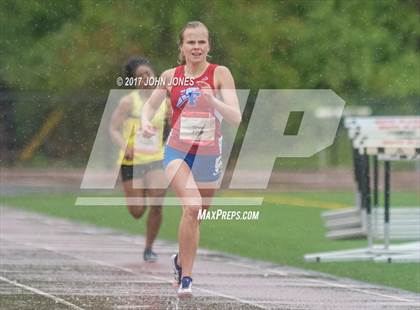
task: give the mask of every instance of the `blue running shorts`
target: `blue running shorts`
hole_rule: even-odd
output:
[[[170,162],[176,159],[181,159],[188,165],[191,170],[194,177],[195,181],[200,182],[213,182],[218,180],[220,176],[222,164],[221,155],[206,155],[185,153],[176,149],[166,145],[163,163],[165,170]]]

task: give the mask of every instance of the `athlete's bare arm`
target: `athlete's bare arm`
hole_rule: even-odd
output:
[[[167,92],[170,91],[170,81],[173,77],[175,70],[174,68],[167,70],[162,73],[161,77],[164,81],[163,85],[159,85],[156,89],[154,89],[150,97],[146,102],[143,107],[141,119],[142,127],[142,132],[143,136],[148,137],[155,135],[156,129],[152,126],[151,121],[158,110],[160,106],[166,97]]]
[[[231,73],[228,68],[222,66],[218,66],[215,71],[215,81],[216,87],[220,90],[223,100],[222,101],[213,96],[210,91],[206,92],[205,96],[208,96],[210,100],[215,108],[223,117],[230,124],[235,126],[239,126],[241,119],[241,115],[238,98],[236,92],[234,80]]]
[[[171,98],[168,96],[167,96],[165,101],[166,105],[166,110],[165,117],[166,121],[169,126],[172,126],[172,111]]]
[[[109,130],[110,135],[113,142],[122,149],[124,150],[126,143],[123,138],[120,131],[121,127],[124,122],[129,116],[132,110],[133,102],[131,96],[124,96],[121,100],[112,115]],[[132,159],[133,154],[133,150],[131,150],[127,147],[125,155],[125,158],[129,160]]]

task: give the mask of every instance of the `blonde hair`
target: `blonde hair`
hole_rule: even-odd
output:
[[[190,21],[184,26],[179,34],[178,41],[178,48],[180,49],[181,47],[183,43],[184,38],[183,37],[185,30],[194,28],[203,27],[207,32],[209,38],[209,32],[207,27],[206,26],[206,25],[199,21]],[[185,64],[185,57],[182,52],[181,49],[179,52],[177,63],[181,65]],[[210,41],[209,39],[209,43],[210,45]],[[210,57],[210,55],[207,56]]]

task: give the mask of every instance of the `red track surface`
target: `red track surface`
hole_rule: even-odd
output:
[[[235,257],[212,251],[200,250],[195,267],[194,284],[194,298],[187,300],[178,300],[171,284],[169,256],[176,251],[176,245],[158,240],[156,247],[161,259],[156,263],[145,263],[140,259],[145,239],[139,236],[128,235],[114,231],[10,208],[0,207],[1,221],[0,309],[7,309],[273,309],[418,309],[420,305],[420,296],[412,293],[334,277],[303,270]]]

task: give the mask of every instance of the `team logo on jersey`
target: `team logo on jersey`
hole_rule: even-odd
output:
[[[176,107],[179,108],[183,105],[188,101],[189,105],[194,106],[197,104],[198,97],[201,95],[200,91],[198,87],[190,87],[192,88],[188,88],[181,90],[180,94]]]

